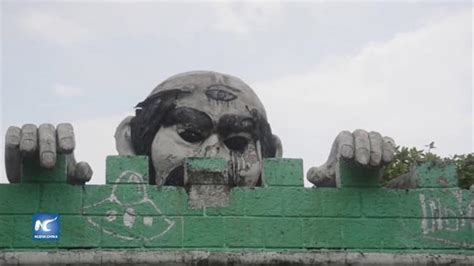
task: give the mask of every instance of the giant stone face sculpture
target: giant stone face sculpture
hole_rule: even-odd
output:
[[[278,138],[273,136],[267,120],[264,107],[252,89],[238,78],[229,75],[212,72],[189,72],[171,77],[156,87],[146,99],[137,105],[136,115],[125,119],[118,128],[116,133],[117,149],[121,155],[139,154],[150,156],[156,184],[184,186],[183,175],[183,162],[186,157],[220,157],[230,162],[230,169],[231,181],[235,186],[254,186],[259,184],[263,158],[276,156],[278,151],[281,155]]]
[[[282,157],[282,146],[278,137],[272,133],[264,107],[252,89],[238,78],[225,74],[207,71],[198,71],[179,74],[171,77],[157,86],[146,99],[136,106],[136,115],[125,118],[115,132],[116,148],[120,155],[148,155],[151,163],[151,182],[160,186],[165,185],[184,186],[183,163],[186,157],[219,157],[229,161],[231,186],[258,186],[261,181],[262,161],[265,157]],[[11,183],[19,182],[21,177],[21,166],[24,157],[38,158],[41,167],[50,168],[55,166],[57,153],[65,153],[68,163],[68,182],[75,184],[82,184],[90,180],[92,173],[90,166],[84,162],[76,163],[73,152],[75,147],[74,133],[71,124],[61,124],[56,128],[48,123],[38,127],[27,123],[21,128],[11,126],[6,133],[5,162],[7,177]],[[317,186],[338,186],[338,167],[340,160],[354,161],[358,166],[377,168],[382,167],[393,160],[395,144],[393,140],[378,133],[358,129],[352,132],[343,131],[336,137],[326,163],[319,167],[313,167],[308,172],[307,179]]]

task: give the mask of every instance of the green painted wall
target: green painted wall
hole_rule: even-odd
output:
[[[375,177],[377,173],[346,164],[341,165],[342,188],[303,188],[303,161],[295,159],[272,159],[264,161],[264,188],[233,188],[230,193],[230,206],[221,208],[188,209],[188,196],[184,188],[174,187],[159,188],[148,184],[148,161],[146,157],[130,157],[108,156],[107,161],[106,185],[75,186],[66,184],[64,159],[53,171],[42,170],[26,162],[22,184],[0,184],[0,250],[81,249],[85,248],[110,249],[148,248],[152,249],[247,250],[341,250],[393,252],[426,252],[474,254],[474,192],[456,188],[457,180],[454,165],[442,168],[431,165],[422,165],[417,171],[419,189],[405,190],[389,190],[378,187]],[[60,213],[60,241],[32,241],[32,217],[33,213]],[[220,161],[202,160],[188,163],[188,171],[205,170],[215,173],[227,167]]]

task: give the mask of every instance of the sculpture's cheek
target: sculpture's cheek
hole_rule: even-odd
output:
[[[188,157],[197,157],[198,153],[198,149],[193,145],[184,141],[176,132],[175,126],[169,127],[162,127],[156,134],[152,144],[151,153],[153,166],[155,170],[155,176],[156,184],[159,186],[163,185],[170,173],[178,167],[182,166],[184,159]]]

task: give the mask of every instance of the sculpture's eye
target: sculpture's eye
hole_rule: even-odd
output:
[[[241,152],[245,150],[249,142],[247,138],[240,136],[233,136],[235,137],[230,137],[225,140],[224,143],[230,150],[235,151]]]
[[[215,85],[217,86],[211,86],[206,92],[207,97],[213,99],[217,101],[222,101],[227,102],[235,100],[237,97],[237,96],[225,90],[219,88],[225,86],[219,86]]]
[[[192,143],[196,143],[202,141],[204,138],[204,136],[200,133],[194,130],[188,129],[178,132],[178,133],[182,139],[183,139],[188,142]]]

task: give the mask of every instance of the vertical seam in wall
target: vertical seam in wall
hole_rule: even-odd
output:
[[[45,185],[40,183],[38,184],[39,186],[39,198],[36,208],[36,213],[39,213],[41,210],[41,206],[43,199],[44,187]]]
[[[265,250],[267,247],[266,242],[267,244],[267,228],[266,226],[263,230],[263,246]],[[255,218],[258,219],[260,220],[260,218]]]
[[[282,217],[287,217],[283,214],[285,213],[284,206],[283,201],[284,203],[284,197],[280,197],[280,212],[279,216]],[[280,192],[281,194],[281,190],[280,188]]]
[[[184,248],[184,240],[185,242],[184,234],[184,230],[185,224],[184,226],[185,220],[183,216],[180,217],[181,221],[181,248]]]
[[[300,248],[302,249],[306,248],[304,246],[303,231],[303,218],[300,217],[298,218],[299,222],[300,238],[301,236],[300,243]]]
[[[84,201],[86,188],[84,187],[86,186],[85,183],[82,187],[81,201],[80,214],[82,216],[84,215],[83,211]]]
[[[144,249],[146,248],[145,243],[146,242],[145,238],[143,234],[143,232],[141,229],[140,236],[140,248]],[[143,217],[146,215],[142,214],[139,214],[141,215],[136,214],[135,217],[136,220],[137,218],[143,222]]]
[[[226,249],[228,248],[227,243],[227,239],[226,235],[228,235],[224,232],[226,231],[224,219],[225,219],[220,213],[219,216],[218,216],[220,220],[221,224],[221,228],[223,231],[223,248]]]

